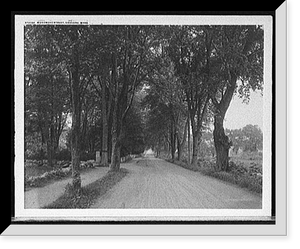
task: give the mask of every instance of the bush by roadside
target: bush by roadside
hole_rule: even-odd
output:
[[[58,162],[58,167],[47,171],[39,175],[35,176],[29,176],[25,174],[25,178],[24,181],[25,185],[25,189],[29,187],[41,187],[48,183],[49,181],[62,179],[71,175],[71,163],[66,161],[62,161]],[[86,162],[82,161],[80,163],[80,170],[82,170],[95,167],[94,161],[92,160],[91,160]],[[26,163],[31,165],[27,167],[37,167],[34,165],[36,165],[34,161],[32,159],[31,161]]]
[[[231,172],[209,170],[207,169],[203,169],[205,170],[200,170],[200,172],[206,175],[228,182],[235,184],[241,187],[246,188],[251,191],[258,193],[262,193],[262,176],[256,175],[252,175],[248,172],[246,172],[242,174],[238,174]]]
[[[71,174],[71,169],[69,168],[62,168],[60,169],[56,169],[49,171],[46,172],[41,175],[37,176],[29,176],[31,177],[25,176],[24,183],[25,181],[25,188],[32,187],[40,187],[50,180],[54,180],[61,179]]]

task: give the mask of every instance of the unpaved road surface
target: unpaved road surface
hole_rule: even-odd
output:
[[[25,208],[34,209],[41,208],[50,204],[57,199],[63,194],[65,190],[65,186],[72,181],[71,177],[63,180],[57,181],[44,187],[39,188],[35,188],[25,192],[24,195],[24,204]],[[107,172],[109,168],[95,168],[81,174],[82,186],[85,186],[95,181],[104,176]]]
[[[262,209],[262,199],[260,195],[252,193],[246,190],[225,182],[183,168],[160,159],[149,156],[150,157],[136,159],[129,163],[122,164],[121,167],[128,169],[129,173],[126,177],[111,189],[103,196],[99,198],[91,208],[155,208],[159,209],[164,208],[174,208],[221,209]]]

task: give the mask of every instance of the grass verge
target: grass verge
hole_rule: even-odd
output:
[[[113,171],[108,172],[105,176],[86,186],[82,188],[77,192],[74,191],[69,183],[66,187],[65,193],[55,201],[44,208],[49,209],[78,209],[89,208],[94,202],[98,198],[103,195],[124,177],[128,174],[128,170],[121,168],[120,170],[115,172]]]
[[[199,172],[205,175],[219,179],[223,181],[231,183],[247,189],[256,193],[262,194],[262,175],[253,173],[253,168],[252,170],[251,166],[249,170],[242,166],[243,165],[238,165],[232,162],[230,162],[233,166],[231,171],[227,172],[223,171],[216,171],[213,166],[211,161],[206,163],[206,164],[211,166],[203,167],[199,165],[194,165],[188,164],[184,162],[168,159],[164,159],[169,162],[190,170]]]
[[[25,176],[24,181],[24,185],[25,191],[27,191],[33,188],[40,188],[59,180],[63,180],[71,176],[71,168],[57,168],[59,169],[54,169],[50,171],[47,171],[41,175],[29,177]],[[80,169],[80,173],[88,172],[89,171],[93,169],[94,169],[94,167],[90,167],[88,168],[82,168]]]
[[[241,187],[260,194],[262,193],[262,177],[260,176],[255,176],[247,173],[239,175],[231,173],[231,172],[220,171],[216,171],[209,169],[204,169],[199,171],[205,175],[213,177],[221,180],[227,182],[231,182],[229,183],[235,184]]]

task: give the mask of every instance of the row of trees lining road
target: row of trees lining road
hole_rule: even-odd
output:
[[[25,112],[26,122],[36,122],[42,135],[43,139],[47,145],[48,164],[52,165],[52,156],[57,146],[56,137],[62,129],[55,133],[59,116],[65,117],[68,111],[72,114],[71,141],[71,151],[73,184],[75,188],[80,187],[80,175],[78,171],[80,162],[81,144],[85,134],[88,118],[101,113],[102,129],[102,163],[108,166],[108,149],[110,145],[111,159],[110,170],[119,170],[120,164],[121,140],[125,121],[136,92],[148,70],[146,59],[149,55],[149,47],[153,40],[150,26],[64,26],[49,25],[45,26],[25,26],[25,75],[26,97]],[[62,92],[60,88],[67,89],[67,96],[61,96]],[[46,99],[41,95],[40,87],[45,89]],[[89,110],[90,105],[94,105],[93,115]],[[110,143],[108,143],[109,134],[111,136]],[[37,91],[35,95],[30,93]],[[95,105],[99,101],[101,105]]]
[[[223,170],[228,170],[228,151],[232,144],[224,130],[223,122],[231,101],[235,93],[246,101],[250,99],[250,91],[262,90],[263,80],[263,29],[258,26],[175,26],[161,29],[162,40],[155,52],[159,62],[152,73],[148,97],[149,118],[151,138],[156,140],[150,144],[159,150],[169,146],[173,160],[177,143],[178,157],[180,161],[182,146],[185,142],[186,131],[191,127],[192,138],[192,156],[191,163],[196,165],[199,146],[203,132],[207,130],[212,122],[214,126],[213,136],[216,155],[216,169]]]
[[[68,25],[26,25],[25,30],[25,138],[36,131],[41,135],[42,144],[46,144],[48,165],[52,165],[58,146],[58,142],[68,116],[72,117],[70,138],[72,166],[73,185],[79,188],[81,184],[79,170],[80,156],[85,147],[83,144],[91,144],[93,139],[86,141],[90,133],[101,138],[101,156],[102,164],[115,171],[119,170],[121,153],[128,153],[134,150],[143,150],[146,146],[154,148],[158,154],[163,149],[169,149],[173,159],[176,151],[180,161],[184,149],[191,144],[188,134],[192,133],[192,148],[191,163],[195,164],[197,160],[198,150],[203,132],[213,123],[214,127],[213,137],[216,154],[216,165],[219,170],[228,170],[228,153],[231,143],[225,134],[223,123],[226,112],[235,93],[248,100],[251,90],[261,90],[263,83],[263,30],[261,26],[220,25],[214,26],[182,26],[96,25]]]

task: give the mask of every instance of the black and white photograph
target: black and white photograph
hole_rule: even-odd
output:
[[[139,222],[158,223],[213,222],[275,222],[273,199],[272,173],[274,169],[272,154],[273,129],[272,118],[273,80],[273,17],[268,15],[210,16],[146,16],[90,15],[85,16],[43,15],[16,16],[15,125],[15,221],[78,222]]]

